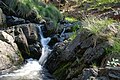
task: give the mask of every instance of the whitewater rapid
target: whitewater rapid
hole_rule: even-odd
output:
[[[48,44],[51,39],[50,37],[44,38],[41,28],[43,26],[39,25],[37,27],[39,30],[40,41],[42,46],[42,54],[39,60],[36,60],[31,58],[26,60],[27,62],[27,63],[23,65],[20,69],[16,70],[11,73],[3,74],[5,75],[0,75],[0,80],[55,80],[44,67],[45,61],[46,63],[47,58],[50,54],[52,50],[50,49],[49,48]]]

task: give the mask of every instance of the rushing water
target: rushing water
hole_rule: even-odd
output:
[[[42,54],[39,60],[40,61],[34,60],[32,58],[27,60],[27,63],[19,69],[14,71],[13,72],[8,74],[8,73],[4,75],[2,75],[0,76],[0,80],[56,80],[54,79],[53,78],[44,67],[44,63],[46,62],[48,56],[51,52],[51,50],[50,50],[48,45],[47,45],[51,39],[50,37],[44,38],[41,28],[41,25],[37,26],[39,30],[39,36],[41,37],[40,41],[42,45]]]
[[[43,35],[41,28],[41,26],[38,26],[40,34],[39,32],[39,34],[41,38],[40,41],[42,45],[42,54],[39,60],[39,63],[43,66],[46,61],[48,56],[51,52],[51,50],[50,50],[48,45],[47,45],[51,39],[50,37],[44,38]]]

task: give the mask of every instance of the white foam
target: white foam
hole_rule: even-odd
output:
[[[9,74],[3,75],[2,76],[2,77],[9,76],[23,76],[31,74],[31,72],[35,72],[38,71],[42,70],[42,66],[40,65],[38,61],[29,59],[27,61],[29,62],[27,63],[22,67],[20,67],[22,68],[14,71],[12,71],[14,72]],[[36,73],[34,73],[34,74],[35,74]]]

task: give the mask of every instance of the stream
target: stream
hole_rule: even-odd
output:
[[[40,40],[40,41],[42,45],[42,54],[39,60],[35,60],[31,58],[26,60],[27,62],[27,63],[23,65],[20,69],[16,70],[11,73],[8,73],[0,76],[0,80],[29,80],[27,79],[32,80],[55,80],[52,76],[47,70],[47,69],[44,68],[44,65],[47,59],[47,58],[51,52],[53,50],[49,49],[49,46],[47,45],[51,39],[50,37],[44,38],[43,34],[41,29],[42,25],[38,25],[37,27],[39,30],[39,35],[41,39]]]

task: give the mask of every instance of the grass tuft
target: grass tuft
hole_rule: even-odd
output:
[[[98,18],[94,16],[89,16],[91,17],[86,17],[82,22],[83,28],[90,30],[92,33],[98,35],[101,31],[102,33],[102,30],[106,28],[107,27],[109,27],[107,26],[115,22],[113,21],[115,20],[109,19],[104,19]]]

